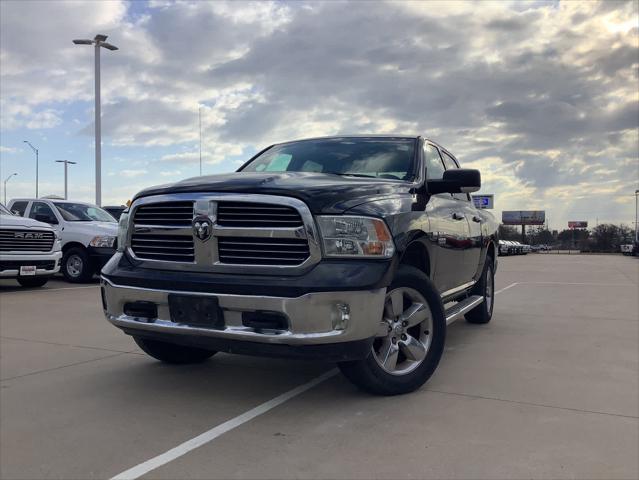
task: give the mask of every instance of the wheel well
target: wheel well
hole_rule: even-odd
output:
[[[65,253],[72,248],[80,248],[85,249],[86,247],[82,244],[78,242],[67,242],[62,248],[62,252]]]
[[[424,272],[426,275],[430,277],[430,262],[428,253],[426,248],[421,242],[416,241],[408,245],[401,258],[400,263],[413,266]]]

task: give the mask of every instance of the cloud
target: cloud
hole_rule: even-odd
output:
[[[126,178],[131,178],[143,176],[149,173],[147,172],[149,171],[142,169],[126,169],[122,170],[118,170],[117,175],[122,176]]]
[[[0,145],[0,153],[9,154],[14,154],[16,153],[21,150],[15,147],[8,147]]]

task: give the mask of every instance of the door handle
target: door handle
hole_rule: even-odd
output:
[[[462,220],[466,217],[464,215],[456,212],[455,211],[452,215],[453,219],[458,220]]]
[[[472,220],[477,223],[481,223],[481,218],[478,216],[473,216]]]

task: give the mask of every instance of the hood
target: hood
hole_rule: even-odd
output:
[[[190,192],[209,192],[254,193],[286,196],[296,198],[305,202],[313,213],[342,213],[346,210],[360,204],[385,197],[408,194],[416,186],[410,183],[384,179],[341,176],[333,174],[297,172],[269,173],[237,172],[236,173],[197,177],[171,184],[148,188],[137,194],[134,199],[155,195]]]
[[[71,230],[89,232],[98,235],[117,235],[118,227],[117,223],[108,222],[90,221],[86,222],[67,222],[66,225],[70,231]]]
[[[0,227],[18,227],[38,229],[43,229],[50,230],[52,229],[50,225],[46,223],[40,222],[33,219],[19,216],[11,215],[0,214]]]

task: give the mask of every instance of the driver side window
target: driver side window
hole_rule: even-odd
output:
[[[433,180],[442,179],[444,171],[445,170],[438,149],[432,145],[428,144],[424,144],[424,157],[426,169],[426,178],[429,180]]]

